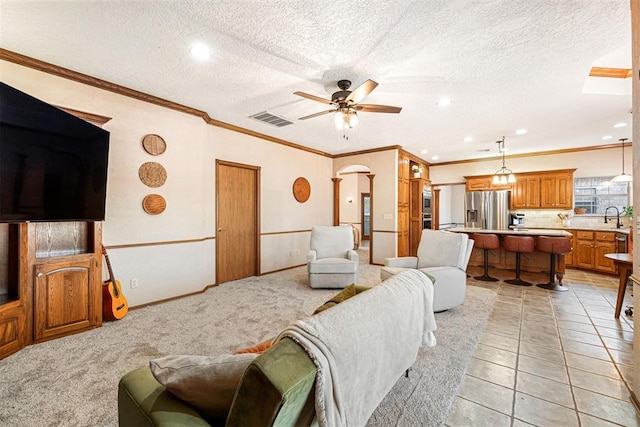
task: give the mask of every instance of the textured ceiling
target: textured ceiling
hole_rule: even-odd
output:
[[[505,135],[509,154],[617,143],[617,138],[631,137],[631,79],[588,78],[591,66],[631,68],[629,1],[585,0],[489,0],[351,1],[337,0],[272,1],[10,1],[0,0],[0,44],[3,48],[207,112],[212,118],[291,142],[333,154],[398,144],[432,163],[497,156],[496,140]],[[325,105],[293,95],[298,90],[329,99],[339,79],[353,80],[352,90],[369,78],[380,84],[363,102],[402,106],[401,114],[359,113],[360,122],[346,141],[334,127],[332,114],[302,121],[297,118],[327,109]],[[248,118],[265,110],[295,122],[280,129]],[[188,50],[197,41],[211,47],[211,59],[204,61],[193,60]],[[451,106],[438,108],[435,101],[444,96],[451,98]],[[612,128],[617,122],[628,122],[627,128]],[[521,127],[528,130],[527,135],[514,135]],[[473,136],[473,142],[462,142],[465,136]],[[603,141],[603,135],[611,135],[614,139]]]

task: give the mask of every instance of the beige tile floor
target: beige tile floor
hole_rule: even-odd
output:
[[[640,421],[630,401],[630,390],[633,367],[633,317],[624,315],[624,307],[632,302],[629,286],[620,319],[614,319],[618,281],[617,277],[569,269],[562,282],[570,288],[567,292],[548,291],[535,286],[529,287],[514,286],[503,282],[482,282],[470,279],[468,284],[494,290],[499,294],[446,424],[451,427],[464,426],[610,426],[615,425],[640,426]],[[548,275],[522,272],[522,279],[537,283],[547,282]],[[513,278],[514,271],[491,269],[490,275],[504,279]],[[471,276],[481,275],[481,268],[469,268]]]

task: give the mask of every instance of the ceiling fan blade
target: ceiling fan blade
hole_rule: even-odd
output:
[[[331,109],[333,110],[328,110],[321,112],[305,116],[298,119],[299,120],[304,120],[316,117],[330,113],[332,113],[336,111],[337,110]]]
[[[298,91],[297,90],[294,94],[311,100],[327,104],[332,104],[331,100],[326,99],[313,95]]]
[[[385,105],[371,104],[359,104],[353,107],[358,111],[366,112],[387,113],[401,113],[402,107],[389,106]]]
[[[357,104],[362,100],[378,86],[379,84],[369,79],[349,94],[345,100],[345,101]]]

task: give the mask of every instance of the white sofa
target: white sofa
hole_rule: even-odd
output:
[[[429,274],[435,279],[433,308],[435,312],[444,311],[464,303],[466,296],[466,269],[472,250],[474,242],[466,234],[424,229],[422,233],[416,257],[398,257],[385,259],[385,266],[381,268],[380,276],[383,281],[391,276],[408,269],[417,269]]]
[[[353,227],[349,225],[343,226],[313,226],[311,231],[310,250],[307,256],[307,262],[310,286],[314,288],[343,288],[348,285],[357,283],[359,257],[354,249],[354,236]]]

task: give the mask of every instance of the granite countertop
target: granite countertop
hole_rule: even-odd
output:
[[[542,236],[567,237],[571,237],[572,233],[561,228],[545,228],[547,229],[539,228],[530,228],[500,229],[499,230],[461,227],[447,229],[447,231],[453,232],[470,233],[486,233],[506,235],[519,235]]]
[[[608,227],[605,225],[601,226],[566,226],[568,227],[554,226],[545,227],[542,229],[551,230],[569,230],[590,231],[615,232],[628,235],[630,232],[630,227],[623,227],[618,229],[614,227]],[[529,227],[525,226],[524,229],[534,230],[539,229],[536,227]]]

